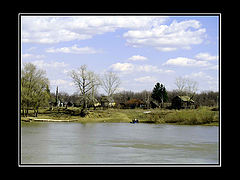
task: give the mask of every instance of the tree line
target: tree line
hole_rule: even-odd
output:
[[[141,103],[146,105],[143,107],[149,108],[153,108],[157,106],[152,102],[154,101],[160,102],[159,103],[161,107],[161,103],[163,103],[164,107],[169,106],[171,106],[172,99],[177,96],[186,96],[190,95],[186,92],[179,92],[178,90],[166,91],[165,95],[162,100],[161,98],[162,94],[156,98],[160,101],[157,101],[154,97],[153,95],[152,97],[153,91],[147,91],[145,90],[141,92],[124,91],[117,93],[114,95],[114,99],[117,105],[121,104],[125,104],[124,108],[125,107],[127,108],[136,107],[140,107]],[[204,91],[200,93],[195,93],[194,97],[192,98],[194,101],[196,106],[218,106],[219,104],[219,94],[218,92],[208,91]]]
[[[144,104],[145,106],[143,107],[150,108],[155,106],[150,103],[154,100],[152,97],[152,91],[148,91],[144,90],[140,92],[126,91],[124,91],[118,92],[113,95],[113,98],[117,108],[135,108],[140,107]],[[204,91],[200,93],[196,93],[194,97],[193,98],[195,105],[200,106],[215,106],[219,105],[219,94],[218,92],[210,91]],[[65,92],[59,92],[58,95],[60,99],[64,102],[71,102],[75,104],[76,106],[80,107],[81,105],[80,101],[79,100],[80,97],[78,93],[75,93],[71,95]],[[170,91],[166,91],[167,93],[167,98],[165,95],[165,98],[163,102],[166,104],[171,104],[172,100],[174,97],[179,95],[181,96],[188,95],[188,93],[184,92],[180,92],[177,90],[174,90]],[[51,92],[50,94],[51,98],[50,102],[54,102],[56,97],[55,93]],[[95,97],[98,102],[100,102],[101,98],[104,95],[96,93]],[[161,105],[161,101],[160,99],[160,103]]]
[[[144,90],[140,92],[125,91],[117,92],[121,82],[116,73],[112,72],[105,72],[102,76],[98,75],[91,71],[89,71],[86,65],[82,65],[78,69],[70,71],[69,75],[72,79],[76,88],[77,92],[71,95],[65,92],[59,92],[58,97],[63,102],[70,102],[81,108],[81,116],[85,116],[87,112],[88,107],[100,101],[103,94],[98,93],[99,88],[103,89],[108,99],[113,99],[117,108],[134,108],[138,107],[149,108],[153,108],[160,104],[161,108],[165,104],[170,103],[175,96],[180,95],[186,95],[195,101],[195,104],[199,106],[217,106],[219,99],[219,92],[208,91],[197,93],[198,83],[187,78],[178,77],[175,82],[176,89],[171,91],[167,91],[166,87],[162,84],[158,82],[154,86],[152,91],[148,91]],[[36,117],[37,116],[39,107],[48,107],[50,102],[56,102],[56,96],[55,92],[50,92],[49,88],[50,84],[45,71],[37,69],[37,67],[31,63],[25,63],[23,68],[21,71],[21,109],[23,116],[28,116],[28,109],[33,109]]]

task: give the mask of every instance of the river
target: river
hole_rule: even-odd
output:
[[[185,164],[219,164],[219,126],[195,126],[179,125],[157,124],[149,124],[141,123],[137,124],[123,123],[81,123],[73,122],[69,123],[39,122],[25,123],[21,122],[21,131],[20,152],[21,164],[110,164]]]

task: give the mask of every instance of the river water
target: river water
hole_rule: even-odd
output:
[[[178,125],[156,124],[147,124],[141,123],[137,124],[123,123],[78,123],[74,122],[68,123],[37,122],[31,123],[25,123],[21,122],[21,142],[20,146],[21,158],[21,164],[110,164],[219,164],[219,126],[196,126]]]

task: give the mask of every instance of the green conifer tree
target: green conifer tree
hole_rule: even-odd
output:
[[[166,89],[164,85],[159,83],[160,82],[157,82],[152,92],[152,93],[151,97],[155,100],[160,104],[161,103],[162,105],[162,103],[167,101],[168,99],[167,93]]]

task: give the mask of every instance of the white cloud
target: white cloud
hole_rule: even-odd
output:
[[[68,18],[65,19],[52,17],[43,17],[45,16],[40,17],[34,16],[36,17],[22,17],[22,42],[29,43],[57,43],[67,41],[77,40],[81,40],[91,38],[91,35],[78,33],[71,30],[66,26],[69,24],[67,21]]]
[[[156,66],[150,65],[139,65],[128,63],[114,63],[116,64],[112,64],[109,68],[114,71],[125,73],[142,72],[146,72],[150,73],[148,72],[155,73],[171,73],[175,72],[172,70],[165,70],[161,69]]]
[[[65,69],[63,71],[64,74],[68,74],[70,71],[71,70]]]
[[[64,53],[79,54],[94,54],[98,52],[100,52],[94,49],[95,48],[87,47],[77,47],[76,43],[75,45],[74,45],[70,47],[54,48],[53,47],[46,49],[46,52],[51,53]]]
[[[148,58],[143,56],[137,55],[133,55],[135,56],[130,56],[132,57],[128,58],[128,60],[135,61],[146,61],[147,59]]]
[[[163,70],[158,68],[157,66],[149,65],[138,65],[140,66],[136,65],[136,70],[142,72],[162,72]]]
[[[32,51],[38,49],[35,47],[31,47],[27,49],[25,50],[27,51]]]
[[[208,53],[199,53],[193,57],[195,57],[195,59],[183,57],[172,58],[167,60],[163,65],[169,65],[185,67],[200,67],[205,70],[218,70],[218,65],[210,63],[209,61],[217,60],[218,58],[218,56],[213,56]]]
[[[26,53],[24,54],[22,54],[22,58],[25,59],[38,59],[45,58],[45,55],[39,55]]]
[[[135,78],[134,80],[138,82],[145,83],[154,83],[158,80],[154,77],[150,76],[145,76],[143,77]]]
[[[65,80],[61,79],[56,79],[58,80],[50,80],[51,85],[57,86],[62,85],[69,84],[69,82]]]
[[[198,53],[195,57],[196,59],[201,60],[208,61],[217,60],[218,58],[218,56],[213,56],[208,53]]]
[[[211,66],[204,68],[204,70],[219,70],[219,65],[211,65]]]
[[[116,64],[112,64],[110,67],[110,69],[114,70],[112,71],[128,72],[135,70],[134,69],[134,65],[130,63],[114,63]]]
[[[176,58],[172,58],[167,60],[163,65],[171,65],[175,66],[190,67],[206,67],[212,65],[206,61],[199,61],[197,60],[184,57],[178,57]]]
[[[64,63],[65,62],[61,62],[53,61],[48,63],[42,60],[35,60],[37,61],[33,61],[32,63],[40,68],[44,68],[42,69],[49,68],[57,68],[66,67],[69,65]]]
[[[157,50],[165,52],[172,51],[178,50],[176,49],[178,48],[166,47],[155,47]]]
[[[143,30],[129,30],[128,32],[124,33],[123,37],[127,39],[127,44],[132,46],[134,47],[147,46],[151,46],[155,48],[160,51],[173,51],[179,49],[190,49],[192,45],[201,44],[205,38],[205,34],[206,30],[204,28],[200,28],[201,26],[200,22],[196,20],[188,20],[186,21],[180,21],[182,22],[173,21],[169,26],[167,25],[162,25],[156,26],[151,29]]]
[[[199,71],[201,72],[193,73],[190,75],[185,77],[197,78],[198,79],[206,80],[210,81],[215,79],[213,77],[206,74],[206,73]]]
[[[98,34],[102,34],[108,32],[113,32],[117,29],[122,28],[128,28],[132,29],[147,28],[158,26],[164,22],[169,18],[164,16],[163,17],[139,16],[86,16],[58,17],[36,16],[23,16],[21,20],[22,24],[22,42],[27,43],[56,43],[68,41],[89,39]]]

